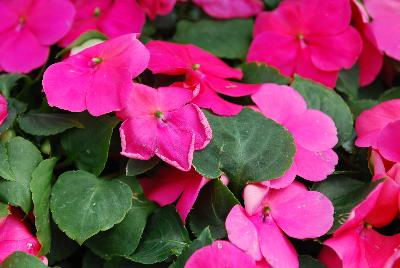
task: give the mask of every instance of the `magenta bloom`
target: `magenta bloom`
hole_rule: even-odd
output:
[[[399,141],[400,133],[400,99],[393,100],[387,101],[361,113],[356,121],[355,128],[358,136],[355,142],[356,145],[360,147],[371,147],[379,151],[380,154],[386,159],[395,162],[400,162],[400,145]]]
[[[246,254],[238,248],[230,243],[226,241],[217,240],[210,245],[204,247],[194,252],[192,256],[188,260],[186,263],[185,268],[222,268],[226,267],[233,268],[256,268],[255,262],[250,256]]]
[[[338,140],[336,127],[332,119],[328,116],[319,110],[307,109],[307,104],[301,95],[291,87],[272,84],[264,84],[257,93],[252,95],[253,100],[263,115],[271,119],[284,126],[293,135],[296,146],[296,152],[294,162],[289,170],[281,178],[267,182],[272,188],[281,188],[287,186],[294,180],[296,175],[311,181],[318,181],[323,180],[334,171],[334,168],[338,161],[338,157],[332,149]]]
[[[171,87],[164,87],[156,89],[140,84],[134,84],[128,97],[126,107],[119,115],[124,121],[120,128],[120,132],[122,147],[122,154],[128,157],[143,160],[147,160],[156,155],[169,164],[183,171],[189,171],[191,167],[194,151],[202,149],[210,142],[212,136],[212,132],[206,117],[197,105],[190,103],[192,96],[192,91],[183,88]]]
[[[356,61],[362,49],[361,38],[355,29],[349,26],[351,15],[350,4],[348,0],[327,0],[323,1],[315,0],[283,0],[275,11],[261,13],[256,20],[254,31],[254,39],[250,47],[246,60],[264,62],[277,68],[284,74],[290,76],[296,73],[302,76],[324,84],[329,87],[335,86],[339,71],[343,68],[350,68]]]
[[[374,33],[378,43],[378,47],[391,57],[400,60],[400,45],[399,47],[400,39],[398,33],[400,30],[400,1],[396,0],[365,0],[364,3],[367,10],[369,14],[373,19],[372,24],[372,29]]]
[[[256,15],[262,11],[264,6],[262,0],[194,0],[193,2],[197,5],[201,7],[209,16],[214,17],[220,19],[241,18],[245,18],[250,17]]]
[[[8,115],[8,104],[6,99],[1,95],[0,96],[0,125],[5,121]]]
[[[98,116],[111,112],[120,110],[124,107],[122,102],[125,98],[132,86],[132,79],[138,75],[146,69],[149,57],[148,52],[142,43],[136,39],[136,34],[128,34],[102,43],[88,48],[79,53],[68,58],[65,61],[51,65],[45,72],[43,78],[43,87],[46,94],[49,105],[73,112],[81,112],[87,109],[91,115]]]
[[[208,179],[204,178],[193,169],[187,172],[180,171],[172,167],[166,167],[157,171],[153,178],[145,178],[140,180],[140,183],[147,198],[157,203],[161,206],[163,206],[171,204],[178,200],[176,207],[183,221],[185,221],[187,216],[194,204],[201,189],[208,181]]]
[[[73,5],[67,0],[38,0],[34,1],[28,0],[9,0],[0,2],[0,68],[7,72],[20,73],[27,73],[45,64],[49,55],[50,47],[62,38],[69,30],[71,26],[75,12]]]
[[[220,94],[235,97],[248,95],[254,93],[259,87],[259,85],[250,85],[229,81],[228,78],[241,79],[243,75],[239,69],[232,68],[213,55],[193,45],[185,45],[162,41],[151,41],[145,46],[150,50],[150,55],[149,69],[154,73],[160,73],[170,75],[186,75],[186,81],[179,85],[191,88],[195,88],[193,103],[203,108],[208,108],[218,115],[233,115],[237,114],[241,111],[242,106],[231,103],[217,95]]]
[[[273,267],[283,267],[294,268],[299,266],[297,254],[294,248],[284,234],[297,239],[315,238],[323,235],[330,229],[333,223],[333,207],[329,199],[319,192],[309,191],[301,183],[294,182],[286,188],[277,190],[271,189],[260,184],[251,184],[245,187],[244,192],[244,196],[245,210],[239,205],[234,206],[227,217],[225,225],[228,233],[228,237],[231,242],[258,261],[264,260]]]
[[[138,0],[142,8],[151,19],[155,19],[157,15],[166,15],[170,13],[173,9],[177,1],[178,0]]]
[[[72,0],[76,8],[77,12],[70,32],[60,41],[60,45],[64,47],[69,45],[82,34],[91,30],[96,30],[101,32],[110,38],[114,38],[123,35],[131,33],[140,33],[145,21],[145,14],[141,8],[135,0]]]

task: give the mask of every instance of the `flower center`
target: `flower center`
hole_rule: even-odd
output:
[[[199,70],[199,69],[201,65],[199,64],[193,64],[192,67],[193,70],[195,71]]]
[[[163,119],[164,118],[164,114],[160,111],[156,111],[154,114],[155,117],[159,119]]]
[[[25,26],[26,22],[26,17],[22,16],[20,17],[19,18],[17,27],[17,31],[21,31],[21,29]]]
[[[91,59],[92,63],[96,64],[96,65],[101,63],[103,60],[103,59],[99,57],[95,57]]]
[[[302,33],[298,33],[300,34],[297,34],[297,39],[299,40],[301,48],[302,48],[304,49],[307,45],[307,43],[303,34]]]
[[[372,229],[372,225],[366,222],[364,224],[364,228],[368,229]]]
[[[94,10],[93,14],[95,17],[99,17],[101,14],[101,9],[98,7],[97,6]]]

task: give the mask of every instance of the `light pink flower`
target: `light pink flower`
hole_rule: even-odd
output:
[[[107,37],[112,38],[131,33],[140,33],[145,22],[145,14],[141,8],[135,0],[72,0],[76,8],[77,12],[70,32],[60,41],[60,45],[64,47],[69,45],[82,34],[91,30],[96,30],[106,35]]]
[[[372,29],[375,35],[378,45],[378,47],[391,57],[400,60],[400,45],[399,47],[400,39],[398,33],[400,30],[400,1],[396,0],[365,0],[364,3],[367,10],[369,14],[373,19],[372,24]]]
[[[264,6],[262,0],[194,0],[193,2],[197,5],[201,7],[209,16],[214,17],[220,19],[241,18],[245,18],[250,17],[256,15],[262,11]]]
[[[0,96],[0,125],[5,121],[8,115],[8,104],[6,99],[1,95]]]
[[[146,13],[151,19],[155,19],[157,15],[166,15],[170,13],[173,9],[177,1],[178,0],[138,0],[140,5]]]
[[[334,171],[334,168],[338,161],[338,157],[332,149],[338,141],[336,128],[332,119],[328,116],[319,110],[307,109],[307,105],[304,99],[297,91],[290,87],[273,84],[264,84],[257,93],[252,95],[252,99],[255,103],[263,115],[271,119],[284,126],[293,135],[296,147],[295,159],[290,169],[280,178],[266,182],[270,187],[277,188],[281,188],[287,186],[294,180],[296,175],[311,181],[319,181],[323,180]]]
[[[194,151],[202,149],[210,142],[212,136],[212,132],[206,117],[197,105],[190,103],[193,96],[191,91],[187,89],[174,87],[164,87],[156,89],[140,84],[134,84],[127,98],[126,108],[119,115],[124,121],[121,126],[120,131],[122,146],[122,154],[128,157],[143,160],[147,160],[156,155],[169,164],[183,171],[189,171],[191,167]]]
[[[329,199],[319,192],[309,191],[301,183],[294,182],[286,188],[277,190],[269,188],[260,184],[250,184],[245,187],[243,196],[244,198],[245,210],[239,205],[234,206],[227,217],[225,225],[227,230],[229,240],[235,245],[251,256],[257,261],[265,260],[273,267],[294,268],[299,266],[297,253],[292,245],[286,237],[285,233],[291,237],[300,239],[311,238],[315,238],[323,235],[330,229],[333,223],[333,207]]]
[[[91,115],[97,116],[122,109],[123,105],[122,101],[126,98],[126,95],[132,87],[132,79],[144,71],[147,66],[149,56],[148,52],[142,43],[136,39],[136,34],[129,34],[109,40],[97,45],[88,48],[79,53],[68,58],[65,61],[51,65],[45,72],[43,78],[43,87],[46,94],[49,105],[73,112],[81,112],[87,109]]]
[[[50,47],[62,38],[70,29],[75,11],[73,6],[69,0],[38,0],[34,1],[28,0],[9,0],[0,2],[0,65],[6,72],[27,73],[45,64],[49,55]]]
[[[350,4],[348,0],[327,0],[323,1],[315,0],[283,0],[275,11],[260,13],[256,20],[254,31],[254,39],[250,47],[247,57],[247,61],[261,61],[276,67],[284,74],[290,76],[296,73],[302,76],[324,84],[329,87],[335,86],[339,71],[343,68],[351,68],[356,61],[362,49],[361,38],[355,29],[349,26],[351,14]]]
[[[204,178],[193,169],[187,172],[181,171],[172,167],[160,168],[151,178],[146,178],[140,179],[140,183],[147,198],[155,202],[161,206],[163,206],[171,204],[178,200],[176,206],[177,210],[183,221],[185,221],[188,214],[192,208],[202,187],[208,182],[208,179]]]
[[[230,243],[226,241],[217,240],[210,245],[204,247],[194,252],[192,256],[188,260],[185,265],[185,268],[222,268],[226,267],[233,268],[256,268],[255,263],[253,259],[238,248]]]
[[[162,41],[151,41],[146,46],[150,52],[150,56],[149,69],[155,74],[159,73],[171,75],[186,75],[186,81],[178,85],[190,88],[194,88],[194,94],[195,96],[192,102],[203,108],[208,108],[218,115],[233,115],[237,114],[241,111],[242,106],[228,102],[219,96],[219,94],[235,97],[248,95],[255,92],[259,87],[259,85],[251,85],[234,82],[227,80],[228,78],[241,79],[243,75],[239,69],[232,68],[213,55],[193,45],[185,45]]]
[[[35,236],[33,236],[27,225],[23,223],[22,219],[14,215],[10,215],[0,219],[0,264],[10,255],[16,251],[21,251],[33,255],[37,255],[41,248],[41,246]],[[44,257],[41,258],[46,265],[48,260]]]
[[[399,140],[400,134],[400,99],[393,100],[387,101],[361,113],[357,119],[355,125],[355,129],[358,137],[355,142],[356,145],[360,147],[371,147],[379,151],[380,154],[386,159],[395,162],[400,162],[400,144]]]

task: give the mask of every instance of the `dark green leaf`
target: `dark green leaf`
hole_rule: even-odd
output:
[[[16,251],[5,259],[2,265],[2,268],[47,268],[40,259],[32,255],[30,255],[24,252]]]
[[[54,221],[59,227],[63,231],[71,238],[81,244],[89,238],[101,231],[107,230],[111,228],[116,224],[121,222],[132,205],[132,193],[129,186],[118,180],[113,180],[99,179],[94,175],[84,171],[69,171],[60,176],[53,188],[51,196],[50,205]]]
[[[209,227],[212,237],[216,239],[222,238],[226,236],[225,224],[225,220],[231,209],[234,205],[239,204],[239,202],[228,188],[219,180],[214,180],[209,183],[202,189],[198,198],[190,214],[189,222],[191,229],[196,236],[200,236],[200,233],[207,227]]]
[[[170,206],[159,209],[153,214],[148,224],[147,224],[143,239],[141,241],[138,248],[132,255],[128,257],[130,260],[144,264],[153,264],[159,262],[161,262],[174,255],[179,256],[183,249],[188,246],[189,241],[188,233],[174,207]]]
[[[12,127],[15,120],[17,116],[18,115],[26,111],[27,106],[26,104],[15,99],[10,98],[6,101],[8,101],[8,114],[6,119],[0,126],[0,133],[2,133],[9,129],[11,127]]]
[[[338,80],[336,85],[336,89],[341,92],[347,95],[347,97],[352,98],[357,98],[358,96],[359,84],[359,69],[357,65],[354,66],[354,67],[348,70],[343,70],[340,72]]]
[[[176,42],[196,45],[210,52],[219,57],[230,59],[244,59],[245,57],[252,38],[252,29],[253,21],[249,19],[234,19],[221,21],[204,19],[196,22],[192,22],[183,20],[178,22],[177,29],[173,39]]]
[[[52,265],[61,261],[67,258],[73,254],[79,247],[78,244],[74,241],[68,238],[57,226],[54,222],[51,222],[51,247],[50,252],[47,256],[49,261],[49,264]]]
[[[2,218],[7,216],[11,213],[10,212],[8,209],[8,205],[3,203],[0,203],[0,218]]]
[[[386,91],[379,97],[379,101],[381,102],[390,100],[395,99],[399,99],[400,97],[400,87],[394,87],[396,88],[392,88]]]
[[[253,84],[272,83],[285,85],[290,83],[291,79],[288,77],[284,76],[275,68],[266,65],[262,63],[253,62],[253,63],[242,64],[243,78],[243,82]]]
[[[299,258],[300,266],[298,267],[303,268],[324,268],[325,266],[317,260],[311,257],[312,256],[304,255],[300,255]]]
[[[160,162],[159,158],[155,157],[147,161],[134,159],[129,159],[126,169],[126,175],[129,176],[134,176],[145,173],[154,167]]]
[[[3,96],[8,97],[12,88],[16,85],[17,81],[21,79],[25,79],[25,81],[30,81],[30,79],[28,76],[20,74],[1,74],[0,77],[0,92],[1,92]]]
[[[357,100],[349,100],[348,103],[349,107],[355,118],[359,116],[359,114],[365,110],[369,109],[378,104],[379,103],[377,100],[367,99],[359,99]]]

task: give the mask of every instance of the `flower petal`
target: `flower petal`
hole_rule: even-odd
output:
[[[399,120],[392,123],[389,123],[381,132],[378,139],[377,144],[379,151],[383,157],[387,159],[388,160],[395,162],[400,162],[400,144],[399,140],[400,134],[400,120]]]

